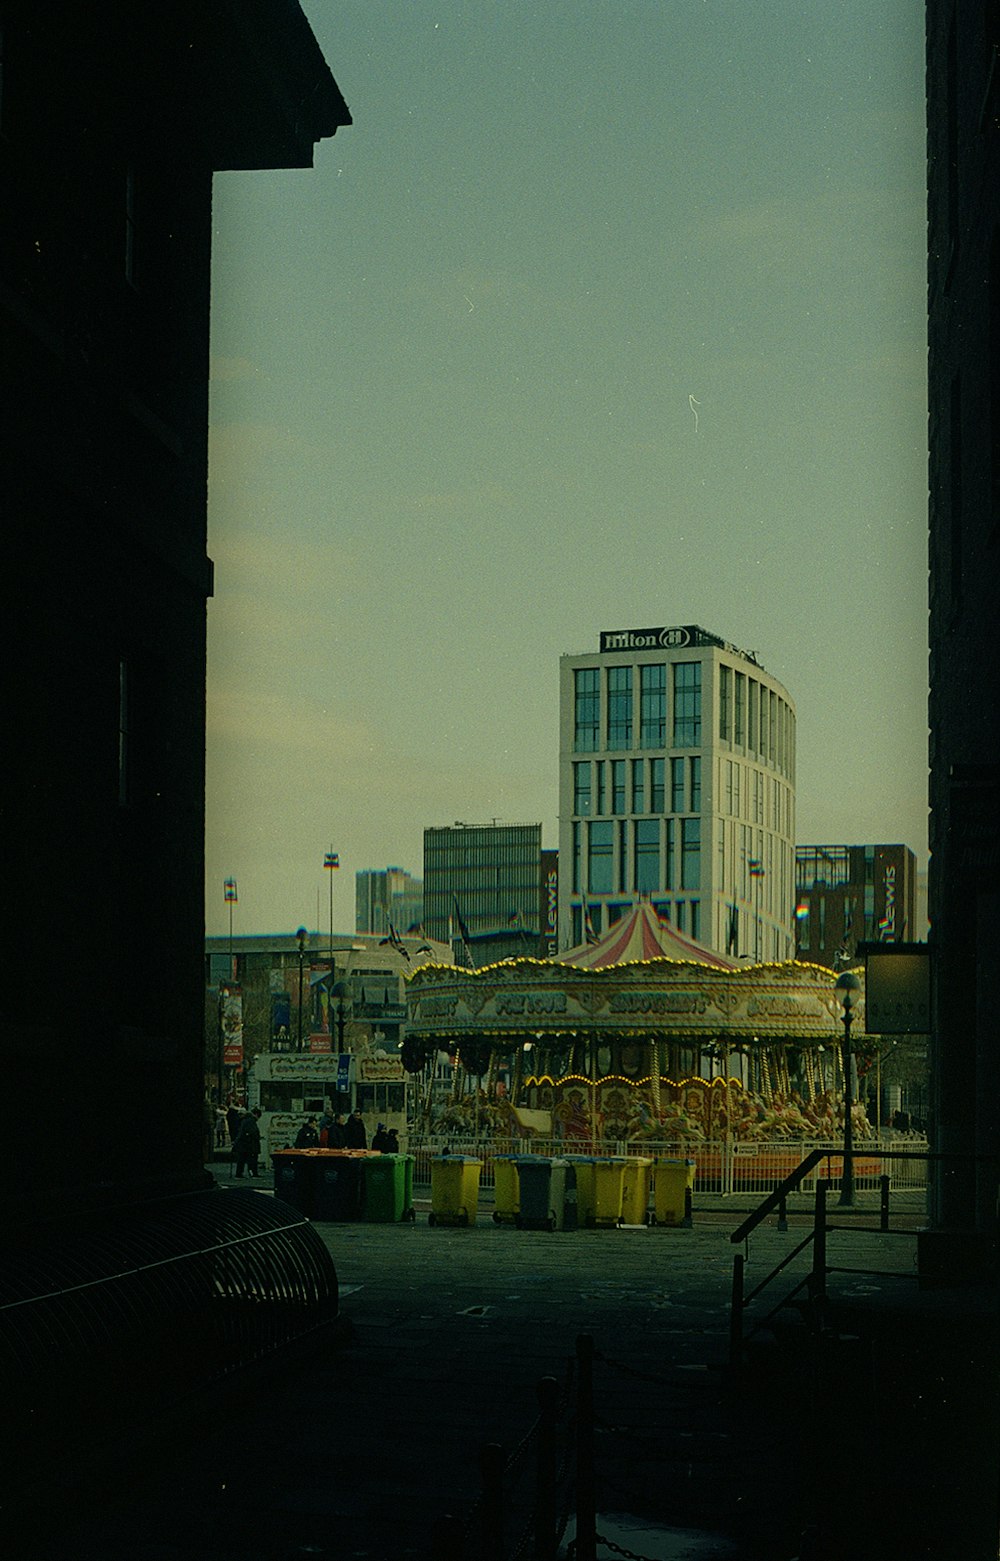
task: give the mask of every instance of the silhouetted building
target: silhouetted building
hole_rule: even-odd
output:
[[[203,872],[206,616],[213,570],[206,552],[207,426],[212,175],[215,170],[311,166],[314,143],[351,119],[299,6],[284,0],[174,0],[168,5],[5,2],[2,20],[0,338],[4,399],[2,456],[9,710],[6,901],[32,951],[26,971],[7,987],[2,1032],[8,1173],[0,1199],[19,1218],[203,1185]]]
[[[642,897],[683,932],[721,953],[745,954],[756,960],[785,960],[794,952],[795,710],[786,690],[748,654],[696,626],[603,632],[597,651],[560,658],[560,941],[563,948],[580,945],[589,934],[602,935]]]
[[[458,961],[480,965],[511,956],[539,954],[543,894],[541,824],[493,824],[477,826],[461,823],[424,830],[424,930],[429,938],[452,943]]]
[[[933,977],[932,1116],[934,1143],[939,1150],[992,1155],[1000,1154],[1000,1113],[997,1106],[997,991],[1000,716],[996,653],[1000,603],[1000,14],[997,7],[929,0],[927,10],[928,177],[929,185],[930,791],[929,919]],[[968,1161],[951,1167],[939,1184],[935,1217],[946,1224],[996,1231],[998,1165]]]
[[[853,962],[859,942],[908,942],[916,938],[916,857],[905,845],[801,845],[796,847],[796,958],[840,969]]]

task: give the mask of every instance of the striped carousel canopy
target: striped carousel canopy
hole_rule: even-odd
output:
[[[588,942],[558,956],[556,962],[591,969],[657,959],[702,963],[722,969],[740,969],[738,962],[724,956],[681,933],[667,921],[660,917],[648,901],[640,901],[596,942]]]

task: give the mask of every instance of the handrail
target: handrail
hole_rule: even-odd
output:
[[[730,1239],[733,1244],[744,1240],[760,1223],[784,1201],[788,1193],[795,1190],[819,1161],[828,1157],[835,1151],[825,1150],[812,1150],[795,1170],[780,1183],[731,1235]]]

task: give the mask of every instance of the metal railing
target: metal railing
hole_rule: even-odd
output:
[[[911,1228],[891,1226],[892,1175],[884,1170],[879,1173],[879,1219],[877,1227],[853,1221],[849,1223],[831,1222],[827,1216],[827,1195],[834,1182],[822,1169],[834,1159],[825,1150],[813,1149],[793,1172],[781,1181],[731,1235],[730,1242],[747,1244],[750,1234],[775,1212],[779,1230],[788,1230],[787,1211],[789,1197],[811,1184],[814,1190],[813,1223],[801,1240],[750,1290],[746,1290],[745,1271],[748,1252],[734,1255],[730,1320],[730,1367],[739,1369],[744,1344],[805,1292],[807,1320],[814,1329],[822,1327],[827,1298],[827,1279],[833,1273],[847,1273],[886,1278],[919,1278],[916,1272],[838,1266],[828,1261],[828,1234],[837,1231],[913,1236]],[[996,1156],[965,1156],[928,1151],[879,1148],[879,1160],[893,1168],[917,1161],[925,1179],[929,1163],[955,1164],[968,1161],[996,1164]],[[798,1255],[811,1250],[810,1268],[762,1314],[754,1316],[751,1329],[747,1332],[747,1309],[786,1271]],[[856,1189],[859,1185],[857,1170],[858,1156],[854,1156]]]
[[[572,1153],[679,1158],[696,1162],[695,1192],[698,1199],[764,1195],[798,1171],[804,1159],[813,1157],[809,1172],[797,1177],[790,1191],[807,1196],[814,1192],[816,1176],[839,1183],[842,1167],[842,1143],[829,1140],[803,1141],[789,1140],[716,1143],[687,1139],[661,1139],[642,1142],[574,1140],[549,1138],[485,1138],[411,1134],[407,1148],[414,1157],[414,1184],[422,1189],[430,1186],[432,1160],[444,1153],[471,1155],[481,1161],[480,1188],[489,1193],[495,1186],[494,1158],[512,1154],[562,1155]],[[889,1174],[893,1190],[917,1193],[927,1190],[927,1149],[923,1140],[913,1140],[913,1147],[900,1152],[898,1136],[859,1140],[853,1156],[855,1185],[862,1193],[879,1191],[884,1176]]]

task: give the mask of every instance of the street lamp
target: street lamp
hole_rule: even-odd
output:
[[[834,994],[842,1008],[844,1033],[842,1048],[844,1080],[844,1128],[843,1161],[839,1205],[847,1207],[854,1205],[853,1142],[852,1108],[853,1104],[852,1078],[851,1025],[854,1008],[862,985],[859,977],[850,971],[842,971],[838,977],[834,989]]]
[[[300,1053],[303,1048],[303,986],[305,947],[308,934],[306,927],[298,927],[296,934],[298,949],[299,980],[298,985],[298,1016],[297,1049]]]

